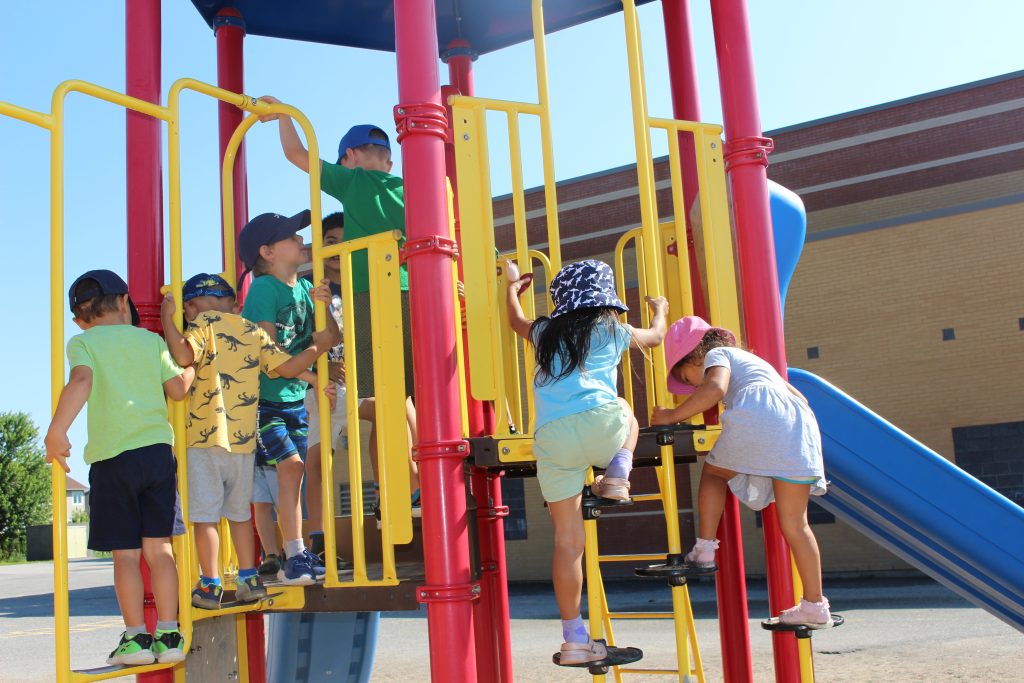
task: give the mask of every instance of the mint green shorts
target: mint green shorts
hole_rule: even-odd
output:
[[[533,452],[537,462],[537,475],[543,497],[548,502],[556,502],[570,498],[582,492],[588,468],[593,466],[604,468],[626,440],[633,417],[621,402],[617,401],[582,412],[560,418],[544,425],[536,432],[533,445]]]

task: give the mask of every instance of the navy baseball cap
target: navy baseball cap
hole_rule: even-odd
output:
[[[253,268],[259,256],[260,247],[278,242],[293,236],[300,230],[311,225],[311,213],[308,209],[288,218],[275,213],[264,213],[250,220],[243,228],[238,237],[238,255],[248,271]]]
[[[369,124],[360,124],[352,127],[342,138],[339,144],[338,157],[339,161],[344,156],[347,149],[353,149],[368,144],[375,144],[384,147],[390,151],[391,149],[389,139],[386,132],[377,126]],[[372,131],[376,131],[383,135],[383,139],[376,137],[371,137]]]
[[[192,299],[202,296],[227,297],[235,298],[235,291],[223,278],[215,274],[200,273],[188,279],[184,284],[182,294],[182,301],[186,302]]]
[[[77,306],[98,296],[111,295],[123,295],[129,293],[127,283],[119,276],[110,270],[100,269],[89,271],[78,277],[69,288],[69,304],[72,311]],[[140,320],[138,312],[129,295],[128,302],[131,313],[132,325],[138,325]]]

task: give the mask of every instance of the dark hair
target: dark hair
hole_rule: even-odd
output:
[[[599,327],[604,327],[610,335],[617,320],[618,310],[608,307],[596,307],[573,310],[554,318],[542,317],[534,321],[530,330],[530,340],[534,344],[536,361],[539,371],[538,376],[539,384],[544,385],[560,380],[568,376],[578,368],[584,370],[586,358],[589,354],[592,333]],[[561,368],[557,375],[552,374],[556,358],[561,362]],[[541,322],[544,326],[538,327]]]
[[[344,229],[344,213],[339,211],[328,215],[322,218],[322,233],[325,237],[328,231],[335,229]]]
[[[731,335],[718,328],[713,328],[707,331],[696,347],[681,359],[674,367],[678,367],[687,363],[702,363],[707,353],[714,348],[727,347],[734,347],[735,343]]]
[[[95,319],[107,313],[118,312],[120,301],[124,294],[109,294],[107,295],[98,295],[80,303],[72,308],[73,315],[86,323],[90,323]],[[82,296],[88,291],[97,289],[99,285],[96,281],[90,278],[80,282],[75,289],[75,298]]]

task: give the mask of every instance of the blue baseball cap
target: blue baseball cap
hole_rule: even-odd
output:
[[[600,260],[585,260],[563,267],[551,281],[550,292],[555,308],[549,317],[554,318],[572,311],[585,308],[610,307],[622,312],[628,312],[628,308],[618,297],[615,290],[614,275],[610,266]]]
[[[223,278],[215,274],[200,273],[188,279],[184,284],[182,294],[182,301],[185,302],[201,296],[228,297],[235,298],[235,291]]]
[[[305,210],[293,216],[287,217],[274,213],[264,213],[250,220],[243,228],[238,237],[238,255],[248,271],[253,268],[259,256],[259,251],[262,246],[273,244],[293,236],[300,230],[311,225],[311,210]]]
[[[98,296],[111,295],[124,295],[129,293],[127,283],[119,276],[108,269],[90,270],[79,277],[69,287],[69,304],[72,311],[77,306]],[[129,295],[128,303],[131,313],[132,325],[138,325],[140,320],[137,310]]]
[[[375,144],[383,147],[390,151],[391,149],[389,139],[386,132],[377,126],[369,124],[360,124],[352,127],[342,138],[339,144],[338,157],[339,161],[344,156],[347,149],[353,149],[368,144]],[[372,131],[376,131],[384,136],[383,139],[376,137],[371,137]]]

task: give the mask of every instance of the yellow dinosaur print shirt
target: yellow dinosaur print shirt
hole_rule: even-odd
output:
[[[261,372],[275,377],[274,369],[290,358],[260,327],[236,314],[213,311],[205,311],[197,316],[184,333],[194,352],[196,375],[188,403],[187,428],[187,443],[190,448],[220,447],[234,453],[253,453],[256,449],[257,417]]]

